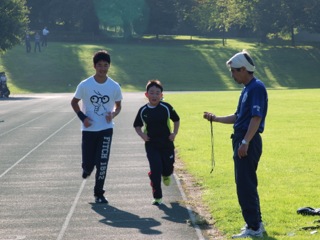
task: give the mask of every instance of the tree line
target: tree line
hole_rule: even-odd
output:
[[[289,36],[294,44],[297,31],[306,31],[320,34],[320,19],[318,15],[320,11],[320,0],[185,0],[45,0],[0,0],[0,49],[3,51],[22,41],[26,31],[39,30],[46,26],[54,32],[90,33],[97,36],[104,35],[111,37],[116,32],[127,40],[145,35],[191,35],[199,35],[222,38],[224,40],[230,37],[255,37],[261,42],[266,42],[269,36]]]

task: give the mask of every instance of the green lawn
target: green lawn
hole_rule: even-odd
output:
[[[0,71],[5,71],[8,75],[10,89],[13,93],[28,92],[73,92],[77,83],[95,72],[92,66],[92,54],[99,49],[107,49],[111,54],[112,65],[110,71],[110,76],[120,83],[124,91],[138,91],[143,90],[147,80],[156,78],[162,81],[168,91],[192,91],[235,90],[239,87],[231,81],[225,63],[233,54],[245,48],[250,51],[257,66],[257,75],[262,79],[267,79],[266,86],[270,88],[284,89],[301,88],[320,88],[320,80],[317,69],[320,63],[320,49],[309,46],[298,46],[294,48],[289,46],[258,46],[252,42],[236,40],[228,40],[228,47],[222,47],[220,40],[198,41],[172,41],[146,42],[127,44],[106,43],[105,45],[58,43],[49,43],[47,48],[43,49],[42,53],[26,53],[23,45],[16,47],[0,58]]]
[[[112,61],[110,76],[120,83],[124,91],[143,91],[147,80],[156,78],[164,82],[164,98],[175,107],[181,117],[181,128],[176,141],[178,156],[185,164],[188,171],[197,179],[197,184],[203,188],[203,199],[208,205],[218,228],[228,237],[238,232],[243,223],[235,192],[230,135],[233,126],[214,123],[215,165],[214,173],[210,174],[211,167],[210,156],[210,124],[201,118],[203,111],[210,111],[219,115],[232,114],[235,110],[241,87],[232,80],[225,63],[233,54],[243,49],[249,49],[257,66],[256,76],[265,82],[269,95],[269,110],[266,122],[266,129],[262,136],[264,143],[264,151],[259,167],[259,188],[263,218],[270,239],[318,239],[320,234],[311,235],[309,231],[298,231],[301,226],[315,225],[313,221],[320,218],[296,215],[296,211],[299,207],[308,206],[319,208],[320,152],[318,136],[320,135],[319,119],[320,115],[320,79],[318,73],[320,58],[320,50],[311,46],[257,45],[249,41],[239,40],[228,40],[228,45],[224,48],[218,40],[213,39],[200,40],[194,41],[157,41],[128,44],[107,43],[102,45],[91,44],[49,43],[42,53],[25,53],[24,45],[16,47],[0,57],[0,70],[7,73],[9,86],[12,94],[24,93],[59,92],[74,92],[76,85],[83,79],[94,73],[92,65],[92,54],[99,49],[106,49],[111,53]],[[166,91],[200,91],[198,92],[181,92],[169,93]]]

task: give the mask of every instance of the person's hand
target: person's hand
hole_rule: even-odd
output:
[[[88,117],[86,117],[83,122],[84,126],[87,128],[91,126],[92,124],[92,119]]]
[[[108,112],[106,116],[105,116],[107,123],[110,123],[112,120],[114,116],[114,113],[112,112]]]
[[[150,140],[149,136],[147,134],[143,133],[141,133],[140,136],[145,142]]]
[[[169,140],[172,141],[174,141],[177,134],[175,133],[171,133],[169,136]]]
[[[215,121],[216,119],[216,115],[213,114],[208,112],[204,112],[203,117],[203,118],[208,120],[209,121]]]
[[[250,145],[246,144],[242,144],[240,143],[238,150],[238,156],[240,159],[245,157],[247,156],[248,146]]]

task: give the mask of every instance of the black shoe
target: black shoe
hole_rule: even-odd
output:
[[[90,176],[90,173],[88,173],[84,171],[83,170],[82,177],[84,179],[85,179]]]
[[[106,204],[108,204],[108,202],[107,198],[103,197],[105,196],[101,196],[99,197],[95,197],[95,203]]]

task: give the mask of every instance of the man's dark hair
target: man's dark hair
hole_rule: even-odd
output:
[[[146,86],[146,90],[148,93],[148,91],[151,87],[155,86],[161,90],[161,92],[163,92],[163,88],[161,82],[158,80],[149,80]]]
[[[107,51],[103,50],[99,50],[101,51],[96,52],[93,57],[93,62],[95,66],[99,61],[105,61],[109,63],[109,64],[111,63],[111,59],[110,55]]]

